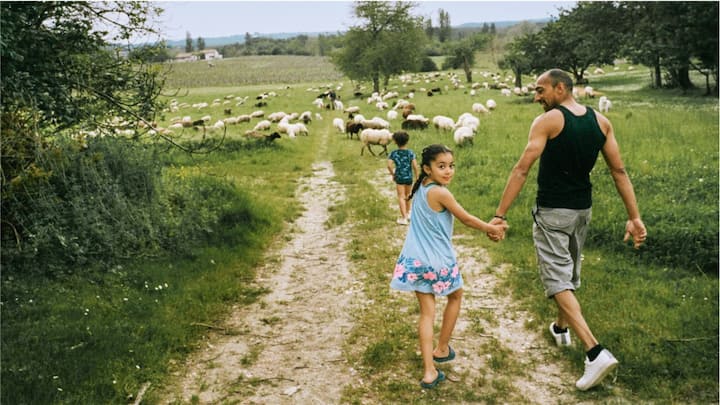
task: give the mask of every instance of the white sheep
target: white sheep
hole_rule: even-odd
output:
[[[321,98],[317,98],[313,101],[313,105],[315,105],[318,109],[322,109],[324,107],[324,103],[322,99]]]
[[[360,107],[358,106],[348,106],[344,111],[345,113],[352,114],[356,114],[360,112]]]
[[[453,138],[456,145],[461,146],[468,144],[472,145],[474,137],[474,132],[471,127],[461,126],[454,131]]]
[[[475,132],[479,126],[479,118],[475,117],[470,113],[462,113],[459,117],[455,124],[455,128],[464,127],[469,127]]]
[[[375,153],[371,150],[370,145],[378,145],[382,146],[386,155],[387,155],[387,145],[391,142],[392,138],[392,133],[387,129],[363,129],[360,133],[359,139],[363,144],[361,151],[362,156],[366,147],[370,153],[375,157]]]
[[[387,113],[387,119],[390,120],[396,120],[398,116],[398,112],[395,110],[389,110]]]
[[[508,88],[504,88],[502,89],[501,90],[501,95],[505,96],[510,97],[512,94],[511,90],[507,89]]]
[[[334,118],[332,122],[333,126],[333,127],[337,129],[339,133],[345,133],[345,125],[344,121],[340,118]]]
[[[492,99],[488,99],[486,102],[486,106],[488,110],[494,110],[497,106],[496,102]]]
[[[441,129],[445,131],[449,131],[453,129],[455,123],[453,119],[446,116],[438,115],[434,116],[432,120],[433,124],[437,130]]]
[[[362,120],[360,123],[362,124],[363,128],[380,129],[389,129],[390,125],[389,122],[384,120],[384,119],[377,117],[373,117],[372,119],[368,120]]]
[[[258,131],[265,130],[269,130],[271,127],[272,123],[268,120],[263,120],[259,122],[258,122],[253,129],[254,130]]]
[[[473,103],[472,106],[472,111],[476,113],[489,113],[489,110],[481,103]]]
[[[612,106],[612,102],[605,96],[601,96],[598,103],[598,110],[603,113],[607,113]]]
[[[253,111],[250,115],[251,118],[256,118],[263,117],[264,115],[264,111],[260,110]]]
[[[585,95],[586,97],[593,98],[595,97],[594,90],[591,86],[586,86],[584,89]]]

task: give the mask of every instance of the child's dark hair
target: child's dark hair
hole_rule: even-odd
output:
[[[410,200],[413,196],[422,183],[424,179],[427,175],[424,170],[424,166],[430,166],[431,162],[435,160],[436,156],[442,153],[448,153],[453,154],[452,150],[446,146],[441,144],[433,144],[426,147],[422,150],[422,160],[420,164],[420,174],[418,178],[414,184],[411,192],[407,199]]]
[[[400,147],[401,147],[407,144],[409,140],[409,134],[405,131],[398,131],[393,133],[392,138],[395,143]]]

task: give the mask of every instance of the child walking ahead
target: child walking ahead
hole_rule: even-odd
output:
[[[396,264],[390,287],[398,290],[415,292],[420,308],[418,331],[424,371],[420,384],[422,388],[432,388],[445,379],[444,373],[435,367],[434,362],[442,363],[454,360],[455,354],[449,343],[460,310],[463,282],[457,263],[455,251],[451,242],[454,217],[467,226],[483,231],[494,241],[503,239],[507,225],[491,225],[468,213],[455,199],[447,187],[456,171],[452,151],[444,145],[431,145],[422,150],[421,172],[411,191],[410,198],[417,193],[417,197],[412,202],[412,217],[404,245]],[[433,349],[435,308],[435,296],[447,296],[448,300],[444,312],[438,343]]]
[[[409,134],[404,131],[398,131],[393,134],[392,138],[398,147],[389,154],[387,164],[388,169],[396,185],[399,207],[401,216],[397,221],[398,224],[407,225],[409,218],[409,197],[414,179],[418,176],[419,169],[414,151],[406,147],[409,140]]]

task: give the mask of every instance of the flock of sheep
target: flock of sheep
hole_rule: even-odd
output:
[[[451,133],[455,144],[459,146],[472,145],[480,125],[480,116],[490,114],[499,107],[493,98],[489,98],[483,103],[477,100],[481,91],[496,91],[500,97],[533,97],[535,84],[517,88],[510,88],[515,78],[484,72],[480,75],[488,80],[465,87],[454,73],[429,73],[400,75],[398,84],[392,89],[402,89],[402,94],[396,90],[373,93],[365,99],[360,86],[355,89],[350,102],[356,104],[347,106],[337,97],[330,98],[329,94],[340,94],[344,85],[327,84],[326,91],[320,93],[310,104],[318,111],[314,113],[309,110],[299,113],[278,111],[267,114],[261,109],[238,115],[231,114],[234,108],[266,108],[274,104],[278,93],[273,91],[264,92],[256,96],[254,101],[249,101],[249,96],[237,97],[231,94],[219,99],[191,104],[171,100],[164,113],[168,115],[178,114],[169,119],[167,127],[163,128],[154,123],[139,123],[148,133],[172,136],[189,129],[209,133],[228,130],[232,126],[243,126],[242,135],[248,139],[271,142],[284,136],[291,138],[310,135],[309,125],[315,120],[319,121],[329,113],[333,115],[332,128],[351,139],[356,136],[362,144],[360,155],[364,154],[365,149],[375,156],[371,146],[380,146],[385,154],[392,137],[392,123],[400,121],[400,128],[407,130],[426,130],[431,124],[438,132]],[[458,114],[457,119],[444,115],[435,115],[428,118],[419,112],[414,101],[415,97],[434,97],[458,90],[469,95],[469,110]],[[588,86],[582,89],[574,88],[576,98],[591,98],[601,94]],[[612,104],[603,94],[599,99],[598,110],[605,113],[609,110]],[[195,120],[191,114],[221,110],[224,118],[215,119],[207,112]],[[133,133],[139,129],[117,125],[116,134]],[[319,88],[309,88],[308,92],[319,92]],[[336,117],[340,111],[348,118]]]

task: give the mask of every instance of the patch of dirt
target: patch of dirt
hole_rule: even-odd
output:
[[[272,290],[259,302],[250,306],[236,308],[223,327],[239,333],[235,337],[213,332],[203,349],[193,356],[183,368],[177,387],[164,391],[171,393],[168,402],[178,401],[189,402],[195,395],[202,404],[236,401],[245,404],[270,404],[303,403],[329,404],[338,403],[343,387],[353,379],[354,370],[346,362],[342,349],[344,339],[353,327],[350,311],[363,299],[362,283],[348,276],[346,242],[342,227],[327,229],[325,224],[329,216],[329,208],[343,200],[344,188],[332,179],[334,174],[331,162],[324,161],[313,164],[313,176],[301,180],[297,196],[306,209],[293,225],[292,239],[272,249],[263,268],[259,270],[257,283]]]

